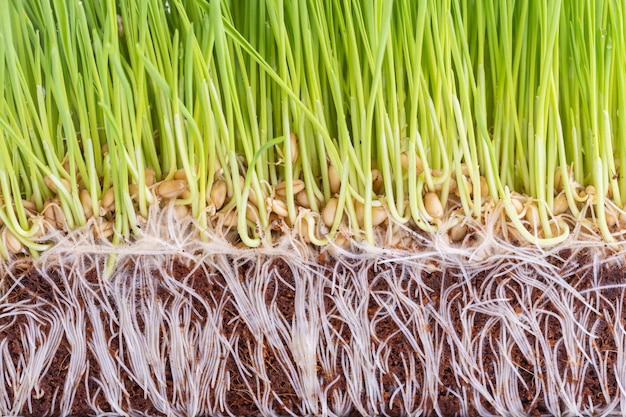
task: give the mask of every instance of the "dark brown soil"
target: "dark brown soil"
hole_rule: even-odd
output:
[[[317,379],[328,400],[328,404],[316,404],[318,413],[352,416],[367,415],[374,409],[381,415],[401,416],[419,409],[425,415],[455,416],[497,412],[493,397],[474,392],[471,384],[456,371],[452,333],[462,339],[468,330],[462,323],[466,319],[465,302],[472,291],[507,299],[513,311],[520,312],[543,299],[540,287],[531,290],[532,299],[521,298],[528,292],[517,283],[507,284],[505,293],[495,293],[507,275],[492,276],[484,272],[462,279],[458,270],[423,272],[418,279],[406,279],[406,266],[390,263],[371,267],[368,273],[369,288],[353,288],[367,293],[366,308],[370,326],[369,350],[385,352],[386,364],[376,365],[372,375],[381,388],[382,395],[373,405],[363,382],[358,393],[349,395],[351,382],[347,380],[338,354],[334,363],[324,362],[317,352]],[[294,361],[292,351],[267,334],[258,334],[244,319],[234,295],[234,281],[216,269],[192,268],[178,261],[165,266],[166,272],[193,292],[188,301],[193,311],[191,322],[199,326],[205,325],[211,311],[221,311],[221,320],[216,323],[224,340],[232,341],[232,352],[223,354],[221,366],[229,377],[229,383],[221,404],[217,404],[220,393],[209,390],[204,401],[212,407],[205,415],[311,414],[304,404],[284,361]],[[76,417],[116,412],[116,405],[132,415],[167,415],[146,393],[140,380],[126,368],[119,373],[119,384],[123,387],[121,404],[114,404],[98,383],[102,371],[97,352],[87,348],[85,362],[73,383],[74,397],[66,409],[60,403],[65,390],[74,348],[65,332],[56,345],[55,351],[39,376],[38,388],[30,393],[29,401],[17,410],[13,404],[17,389],[4,378],[8,412],[29,416],[71,415]],[[24,311],[26,306],[34,307],[42,321],[38,329],[43,339],[49,337],[51,324],[45,318],[58,317],[60,311],[84,309],[95,297],[118,312],[119,308],[106,286],[100,284],[93,269],[80,281],[62,271],[49,271],[45,277],[32,268],[18,274],[5,277],[3,288],[8,288],[0,305],[0,342],[8,346],[9,357],[0,357],[5,370],[8,364],[18,370],[24,365],[22,357],[27,351],[20,330],[32,325]],[[575,291],[584,292],[593,287],[614,286],[594,292],[596,316],[589,320],[593,327],[585,330],[597,336],[592,344],[580,347],[584,354],[602,356],[604,369],[585,369],[581,403],[601,410],[609,400],[620,395],[615,372],[618,362],[618,346],[613,325],[605,316],[618,314],[622,324],[626,322],[626,309],[615,309],[623,304],[625,275],[623,269],[605,267],[593,278],[591,268],[580,268],[578,273],[568,273],[568,282]],[[321,336],[323,342],[348,352],[356,344],[346,316],[336,305],[336,285],[358,285],[343,262],[322,254],[318,260],[319,269],[328,277],[327,285],[320,285],[323,308],[319,313],[333,331]],[[262,289],[267,310],[288,325],[295,321],[297,297],[303,283],[297,282],[287,261],[275,259],[266,286]],[[519,369],[517,392],[527,415],[550,415],[550,409],[541,390],[547,369],[536,369],[520,345],[512,342],[508,356]],[[478,354],[485,381],[496,381],[498,370],[495,366],[501,353],[496,345],[503,331],[493,314],[478,310],[472,317],[471,331],[483,331],[493,343],[484,345]],[[408,313],[396,304],[391,294],[398,289],[430,311],[449,314],[453,329],[445,329],[431,317],[419,334],[408,334],[400,328],[403,320],[417,320],[417,316],[403,317]],[[435,395],[413,398],[413,406],[409,411],[399,392],[409,379],[412,386],[425,387],[428,383],[422,364],[429,338],[441,338]],[[547,346],[554,349],[560,374],[564,379],[577,377],[568,370],[568,352],[563,343],[563,328],[557,316],[546,315]],[[142,287],[135,288],[136,297],[146,303],[157,302],[166,309],[174,308],[178,299],[176,291],[162,283],[161,271],[152,271],[155,284],[145,295]],[[131,359],[128,349],[121,349],[118,323],[108,322],[104,329],[113,356],[126,365]],[[175,392],[171,364],[166,362],[163,393],[167,399],[192,394]],[[557,270],[571,270],[571,264],[585,262],[585,254],[570,260],[570,253],[561,253],[563,259],[551,259]],[[83,330],[88,347],[94,342],[95,330],[89,314],[85,314]],[[239,284],[245,285],[256,267],[249,262],[239,266]],[[527,337],[537,356],[547,353],[532,335]],[[549,299],[540,303],[541,311],[560,311]],[[586,308],[580,299],[571,305],[582,310]],[[261,378],[250,377],[250,371],[265,373]],[[144,331],[143,317],[138,317],[138,326]],[[74,299],[64,298],[64,291],[74,294]],[[408,363],[417,364],[408,376]],[[332,275],[344,274],[343,282]],[[343,403],[332,398],[349,398]],[[566,410],[566,404],[560,403],[561,410]],[[257,360],[259,351],[263,362]]]

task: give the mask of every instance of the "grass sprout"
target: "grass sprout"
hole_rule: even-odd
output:
[[[611,275],[624,269],[626,217],[626,9],[620,1],[392,1],[260,0],[2,1],[0,33],[0,333],[13,335],[0,341],[0,415],[15,415],[34,410],[35,400],[46,395],[62,415],[70,415],[77,390],[92,386],[87,396],[94,413],[130,415],[131,382],[165,415],[233,415],[229,401],[235,387],[249,393],[260,414],[343,416],[354,410],[364,415],[436,413],[443,416],[451,403],[467,415],[515,415],[538,409],[554,415],[626,413],[625,337],[622,282]],[[64,385],[46,393],[42,381],[64,340],[71,346]],[[272,384],[277,373],[283,374],[295,398],[289,401]],[[590,377],[600,388],[602,399],[583,398]],[[194,285],[201,274],[213,290],[209,296]],[[291,310],[281,308],[282,290],[292,294]],[[88,360],[96,361],[101,372],[89,376]]]

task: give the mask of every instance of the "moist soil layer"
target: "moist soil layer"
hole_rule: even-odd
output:
[[[555,271],[563,271],[569,288],[549,282],[548,278],[534,277],[535,288],[524,288],[515,272],[492,274],[486,268],[472,275],[431,265],[408,277],[406,268],[398,263],[371,264],[366,274],[368,299],[345,301],[348,306],[364,306],[370,326],[357,335],[337,297],[342,290],[341,274],[349,274],[348,263],[321,253],[316,262],[328,281],[320,287],[319,312],[304,312],[308,322],[327,321],[327,334],[318,336],[340,353],[325,356],[317,349],[314,379],[327,404],[304,404],[301,386],[294,380],[293,372],[301,369],[284,365],[294,360],[295,348],[280,345],[280,339],[287,345],[289,335],[264,335],[250,323],[249,311],[242,311],[239,292],[254,275],[267,274],[266,285],[259,289],[269,312],[282,319],[284,329],[293,330],[292,324],[303,318],[298,308],[303,284],[288,262],[277,256],[262,272],[252,261],[237,265],[239,284],[233,284],[220,268],[195,267],[175,260],[149,273],[156,284],[147,290],[135,281],[130,291],[138,302],[137,306],[124,306],[91,268],[80,282],[60,269],[50,269],[45,275],[32,265],[12,272],[2,280],[3,300],[0,309],[0,340],[3,347],[2,368],[18,374],[33,358],[34,350],[25,345],[25,329],[36,328],[42,344],[48,341],[51,352],[34,377],[36,382],[30,393],[23,394],[23,382],[5,376],[1,392],[5,397],[5,408],[25,416],[93,415],[123,411],[133,415],[166,416],[163,401],[188,403],[195,394],[177,389],[175,365],[169,362],[168,332],[163,330],[160,335],[163,348],[161,372],[152,374],[163,396],[159,402],[145,390],[146,380],[133,373],[131,342],[121,336],[120,321],[114,319],[124,307],[148,311],[156,304],[164,311],[180,308],[180,303],[190,303],[180,329],[188,333],[211,324],[232,347],[220,355],[220,363],[211,368],[225,383],[205,389],[195,415],[300,415],[313,413],[355,416],[372,414],[399,416],[419,410],[425,415],[457,416],[496,412],[504,378],[516,382],[507,386],[508,395],[519,399],[525,415],[550,415],[555,408],[565,412],[570,405],[565,394],[545,395],[546,379],[557,376],[564,386],[577,387],[578,406],[601,410],[620,393],[615,372],[620,367],[615,322],[624,323],[624,290],[624,270],[618,267],[582,268],[591,262],[589,253],[564,251],[550,259]],[[556,290],[568,304],[572,317],[586,316],[581,329],[592,342],[572,347],[565,332],[570,330],[554,297],[541,303],[545,289]],[[379,389],[373,391],[350,370],[357,367],[346,360],[362,341],[367,337],[365,349],[382,361],[368,365]],[[95,347],[104,333],[111,355],[120,365],[114,383],[120,384],[119,398],[105,390],[102,358]],[[52,337],[53,320],[47,320],[70,307],[84,320],[84,335],[70,335],[66,330]],[[520,321],[525,343],[515,340],[515,331],[504,329],[503,315],[517,313],[520,317],[531,314],[533,308],[543,312],[537,329],[527,327]],[[473,349],[476,368],[473,375],[460,369],[459,345],[480,341]],[[94,325],[93,300],[101,300],[103,306],[100,325]],[[497,375],[504,360],[515,364],[516,375]],[[511,311],[481,303],[481,297],[506,302]],[[144,315],[136,315],[137,334],[149,334]],[[402,310],[395,300],[403,297],[417,305],[415,311]],[[399,323],[409,321],[422,330],[410,335]],[[584,365],[585,358],[600,358],[602,367]],[[171,286],[174,281],[184,286],[187,299],[180,299],[181,290]],[[435,364],[429,365],[429,346],[434,346]],[[69,403],[61,401],[66,390],[74,391]],[[189,368],[202,373],[200,357]],[[87,347],[79,353],[76,346],[82,339]],[[122,266],[132,275],[133,265]],[[173,414],[185,414],[179,407]],[[426,315],[420,306],[434,314]]]

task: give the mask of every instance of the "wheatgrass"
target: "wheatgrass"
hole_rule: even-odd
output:
[[[170,415],[237,414],[226,401],[240,374],[248,376],[251,401],[261,415],[281,412],[312,415],[445,413],[443,396],[453,396],[459,414],[525,414],[533,410],[564,415],[626,412],[622,306],[604,302],[624,299],[622,282],[602,280],[624,267],[626,216],[626,9],[621,1],[460,1],[192,0],[14,1],[0,1],[0,333],[17,332],[23,352],[13,359],[8,343],[0,341],[0,415],[32,413],[34,401],[51,396],[39,386],[63,340],[72,346],[67,383],[54,393],[50,413],[70,414],[78,387],[97,381],[91,399],[103,394],[112,414],[135,415],[121,376],[128,372],[159,412]],[[266,348],[272,351],[295,394],[291,408],[278,409],[275,401],[285,403],[272,385]],[[199,272],[225,280],[228,298],[203,299],[189,282]],[[237,318],[255,337],[254,343],[240,334],[227,337],[221,319],[236,304]],[[36,273],[55,291],[17,302],[13,295],[28,287]],[[293,291],[293,316],[287,319],[277,305],[280,291]],[[583,396],[582,385],[591,371],[599,382],[598,401]],[[444,351],[458,387],[441,392]],[[399,334],[414,353],[395,358],[390,342]],[[616,358],[597,346],[606,321]],[[394,322],[395,333],[380,341],[374,334],[377,324]],[[100,373],[89,377],[85,360],[95,354]],[[341,392],[331,390],[330,375],[345,384]],[[283,261],[291,278],[277,274],[275,266]],[[200,309],[211,326],[193,321]],[[108,348],[109,340],[118,340],[119,357]],[[171,272],[183,263],[187,269],[183,277]],[[161,290],[173,296],[171,303],[158,298]],[[448,286],[435,291],[434,275]],[[107,412],[91,401],[95,414]],[[520,351],[526,367],[514,362]],[[89,317],[91,334],[83,336]]]

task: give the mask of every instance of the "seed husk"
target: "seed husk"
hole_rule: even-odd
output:
[[[33,236],[37,238],[42,237],[45,233],[45,227],[41,219],[41,217],[39,217],[34,219],[34,220],[31,224],[31,226],[33,230]]]
[[[172,177],[176,180],[187,180],[187,176],[185,171],[184,168],[180,168],[174,173],[174,177]]]
[[[403,151],[401,154],[401,163],[402,167],[406,170],[408,170],[409,166],[409,155],[408,151]],[[423,163],[419,155],[415,154],[415,158],[416,172],[419,176],[423,171]]]
[[[315,220],[312,214],[310,212],[303,215],[299,220],[296,225],[297,232],[302,237],[305,242],[310,243],[311,241],[311,237],[309,233],[309,228],[310,224],[314,228],[315,224]]]
[[[344,249],[348,248],[350,244],[350,239],[347,237],[342,233],[337,233],[333,242],[336,245]]]
[[[565,193],[561,193],[555,198],[554,202],[553,213],[554,215],[558,215],[564,213],[568,210],[569,207],[567,199]]]
[[[66,155],[63,161],[62,162],[63,169],[68,173],[71,172],[70,165],[70,161],[68,156]]]
[[[511,198],[511,202],[518,216],[524,211],[524,206],[522,202],[517,198]]]
[[[373,191],[377,194],[381,194],[384,190],[384,182],[382,173],[377,169],[372,169],[372,183]]]
[[[264,202],[267,197],[266,193],[263,192],[262,198],[257,198],[256,193],[252,187],[251,185],[248,189],[248,202],[252,203],[254,206],[258,207],[259,201]],[[240,189],[243,191],[245,183],[245,179],[244,177],[240,175],[239,177]]]
[[[93,213],[93,208],[92,201],[90,193],[85,189],[81,189],[83,190],[80,190],[79,196],[85,217],[88,219],[92,217]]]
[[[50,224],[58,229],[63,229],[65,225],[65,219],[64,214],[58,204],[60,203],[56,199],[50,201],[45,204],[42,213],[44,217]]]
[[[324,208],[322,212],[322,219],[324,223],[327,227],[331,227],[333,225],[338,205],[338,198],[331,198],[328,202]]]
[[[259,200],[257,198],[256,193],[252,187],[249,187],[248,200],[251,203],[255,206],[258,207],[258,202]]]
[[[101,201],[101,215],[105,214],[114,210],[115,208],[115,203],[114,188],[110,187],[103,195]]]
[[[94,232],[96,239],[107,240],[114,234],[114,223],[111,221],[101,221],[96,223],[94,230]]]
[[[310,204],[307,193],[304,190],[299,192],[296,195],[296,202],[301,206],[308,209],[310,208]]]
[[[468,180],[468,178],[464,175],[460,177],[462,178],[461,179],[465,188],[469,194],[469,195],[473,195],[473,187],[472,182]],[[460,189],[457,183],[457,188],[454,193],[457,197],[461,196],[460,192],[461,193]]]
[[[532,229],[536,229],[539,224],[539,215],[537,206],[534,204],[528,204],[526,207],[526,213],[525,217],[526,219],[529,223]]]
[[[480,189],[481,197],[484,198],[489,194],[488,184],[486,178],[483,176],[481,176],[480,179]]]
[[[443,211],[443,207],[439,198],[437,194],[433,192],[427,192],[424,198],[424,203],[426,211],[429,215],[435,219],[441,219],[444,213]]]
[[[259,218],[257,207],[252,204],[250,202],[247,204],[246,211],[246,219],[254,223],[258,222]]]
[[[373,206],[372,209],[372,225],[374,226],[378,226],[384,222],[387,218],[387,213],[384,207],[382,206]]]
[[[288,216],[288,209],[286,204],[283,200],[274,199],[270,197],[266,199],[266,206],[271,209],[271,211],[275,213],[280,217],[284,218]]]
[[[385,208],[381,206],[371,206],[372,220],[372,226],[377,226],[383,223],[387,217],[387,214]],[[364,204],[358,201],[355,201],[355,209],[358,222],[360,226],[364,226],[364,219],[365,209]]]
[[[557,169],[554,176],[554,186],[555,192],[559,192],[562,191],[562,174],[560,169]]]
[[[218,179],[213,184],[210,194],[210,202],[212,203],[216,210],[220,210],[223,206],[225,202],[227,193],[227,185],[224,180]]]
[[[236,210],[232,210],[226,213],[221,213],[218,215],[222,217],[222,223],[224,227],[236,227],[238,224],[238,218]]]
[[[138,198],[139,192],[139,188],[137,184],[129,184],[129,193],[132,199],[135,200]]]
[[[328,170],[329,182],[331,193],[335,194],[339,192],[340,188],[340,177],[335,168],[331,165]]]
[[[550,224],[550,229],[552,236],[556,236],[560,233],[559,228],[559,227],[556,223],[551,221]]]
[[[290,133],[291,163],[295,163],[298,157],[299,153],[298,143],[298,139],[297,135],[293,132]]]
[[[357,200],[354,200],[354,203],[355,211],[358,223],[361,228],[364,224],[364,204]]]
[[[9,229],[5,228],[3,231],[2,235],[5,246],[10,253],[16,254],[22,251],[23,247],[22,243],[21,243]]]
[[[407,151],[403,151],[401,154],[401,163],[402,167],[406,170],[408,170],[408,153]]]
[[[177,180],[188,180],[187,175],[187,174],[184,168],[179,168],[174,174],[174,179]],[[194,168],[196,175],[198,172],[199,166],[196,165]]]
[[[454,225],[454,226],[450,228],[450,239],[454,242],[458,242],[465,238],[468,229],[466,224],[460,224]]]
[[[36,211],[36,205],[32,201],[24,199],[22,199],[22,205],[24,208],[25,209],[29,211],[34,212]]]
[[[144,174],[146,186],[151,187],[155,182],[156,177],[156,173],[154,169],[150,167],[146,168],[145,167]]]
[[[466,163],[462,163],[461,166],[461,173],[465,176],[469,176],[469,172],[470,172],[469,168]]]
[[[439,181],[434,184],[433,183],[434,187],[435,188],[431,191],[441,192],[442,189],[443,191],[443,187],[445,183],[445,181]],[[435,178],[437,177],[436,175]],[[456,182],[455,185],[456,187]]]
[[[454,193],[456,192],[458,188],[457,183],[455,178],[450,178],[449,183],[449,192]]]
[[[51,177],[47,176],[44,179],[44,181],[45,185],[55,194],[59,195],[58,191],[59,191],[57,186],[54,182]],[[61,178],[60,180],[63,185],[63,186],[69,193],[71,190],[71,186],[70,182],[66,179],[65,178]]]
[[[596,201],[596,189],[593,185],[589,185],[585,188],[583,196],[584,195],[586,195],[591,203],[595,203]]]
[[[469,194],[473,196],[474,191],[473,190],[473,183],[468,179],[464,177],[465,178],[465,182],[466,188],[469,193]]]
[[[296,194],[304,190],[305,188],[305,184],[302,180],[298,179],[294,179],[292,182],[293,193]],[[274,191],[277,196],[285,197],[287,192],[286,187],[286,182],[284,181],[275,186]]]
[[[617,219],[616,216],[609,212],[608,212],[606,213],[605,214],[605,219],[608,227],[613,227],[617,223]]]
[[[77,177],[77,189],[79,190],[88,188],[87,187],[87,185],[84,180],[82,176],[79,174]]]
[[[173,199],[181,196],[187,187],[187,180],[167,180],[163,181],[157,185],[156,191],[159,196],[165,199]]]
[[[283,218],[279,217],[275,212],[271,212],[268,217],[269,229],[273,231],[280,231],[285,223]]]
[[[175,205],[174,208],[174,216],[179,220],[186,218],[189,214],[189,207],[186,205]]]

